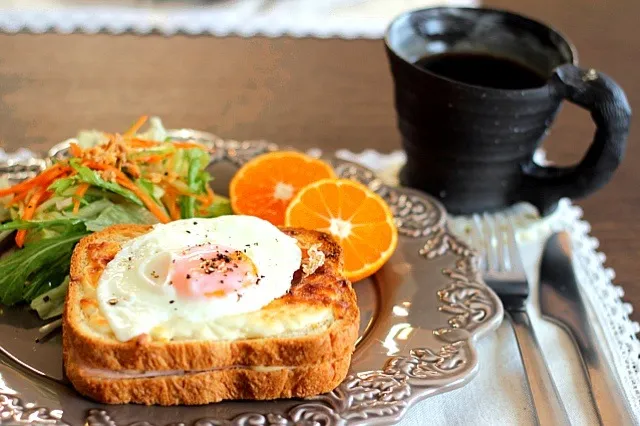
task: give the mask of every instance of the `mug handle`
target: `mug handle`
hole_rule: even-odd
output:
[[[522,191],[521,198],[537,207],[542,215],[547,215],[555,209],[559,200],[564,197],[575,198],[583,197],[599,189],[609,181],[624,157],[631,116],[631,110],[623,90],[609,77],[592,69],[584,70],[570,63],[556,68],[550,82],[551,88],[558,96],[589,111],[596,128],[593,140],[585,156],[577,165],[566,167],[539,166],[532,160],[522,166]]]

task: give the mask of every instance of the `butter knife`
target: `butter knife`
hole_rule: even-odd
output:
[[[571,336],[581,356],[593,399],[601,424],[606,425],[624,426],[638,424],[633,418],[617,376],[599,341],[603,339],[591,323],[588,316],[586,301],[582,294],[575,277],[572,262],[572,249],[569,235],[563,231],[552,235],[546,243],[542,256],[540,272],[539,298],[542,315],[565,329]]]

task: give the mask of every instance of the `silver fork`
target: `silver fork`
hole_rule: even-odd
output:
[[[511,318],[514,331],[519,348],[539,425],[571,425],[543,355],[527,312],[527,301],[530,291],[516,240],[515,231],[510,219],[501,214],[490,215],[485,213],[482,218],[478,215],[474,216],[477,235],[471,242],[474,247],[481,252],[480,265],[485,281],[501,299],[506,311]]]

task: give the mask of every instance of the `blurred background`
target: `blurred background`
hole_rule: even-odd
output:
[[[276,35],[284,33],[325,37],[340,35],[378,37],[391,18],[405,10],[434,5],[474,5],[476,0],[181,0],[2,0],[0,4],[0,29],[7,31],[19,31],[25,29],[36,32],[42,32],[53,28],[60,32],[69,32],[79,29],[90,32],[105,30],[117,33],[132,29],[140,33],[155,31],[166,34],[181,32],[192,34],[209,33],[219,35],[234,33],[245,35],[260,33],[267,35]]]

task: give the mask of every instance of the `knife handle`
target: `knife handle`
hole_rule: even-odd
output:
[[[511,311],[511,316],[515,334],[518,344],[538,421],[539,426],[564,426],[571,425],[570,421],[548,368],[528,315],[525,311]]]

